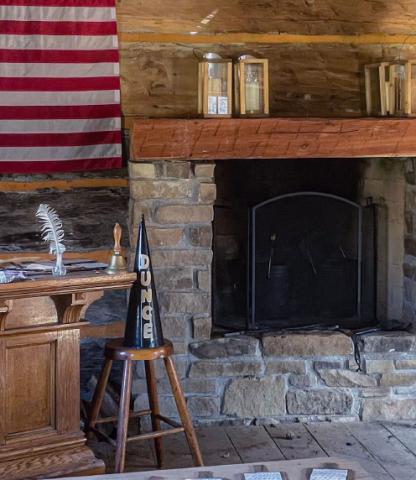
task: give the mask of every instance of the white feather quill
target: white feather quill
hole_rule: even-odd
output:
[[[51,208],[48,204],[40,204],[36,213],[36,215],[42,224],[41,228],[42,238],[45,242],[49,242],[49,252],[52,254],[57,254],[65,252],[65,247],[63,243],[64,231],[62,227],[62,223],[55,209]]]

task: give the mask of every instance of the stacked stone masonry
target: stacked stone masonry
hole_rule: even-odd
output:
[[[312,420],[346,421],[351,420],[387,420],[416,419],[416,335],[400,332],[366,334],[360,341],[362,371],[357,371],[351,337],[341,333],[329,332],[306,332],[274,334],[260,338],[241,336],[211,339],[211,279],[213,206],[216,194],[213,163],[158,161],[148,162],[130,162],[130,206],[131,244],[135,246],[137,226],[142,212],[146,217],[154,271],[165,336],[174,341],[175,361],[191,413],[196,422],[258,422]],[[414,318],[416,283],[416,248],[412,248],[414,242],[411,198],[416,197],[413,165],[410,159],[406,165],[406,240],[404,308],[409,320]],[[162,413],[177,417],[175,405],[162,365],[158,365],[157,372]],[[143,366],[138,364],[134,386],[135,408],[143,408],[147,403]]]
[[[130,178],[130,223],[133,227],[131,235],[131,244],[134,248],[136,240],[135,235],[141,214],[145,215],[156,285],[161,312],[164,334],[172,340],[176,353],[187,354],[189,342],[210,338],[211,331],[211,278],[213,206],[216,196],[216,187],[214,181],[214,164],[190,162],[155,162],[151,163],[137,162],[130,162],[129,168]]]
[[[215,421],[224,422],[266,423],[284,421],[312,421],[399,420],[416,418],[416,336],[408,333],[375,333],[362,336],[360,342],[360,350],[362,358],[362,371],[357,371],[351,338],[341,333],[305,332],[275,334],[258,338],[247,336],[240,336],[199,341],[189,344],[189,354],[176,355],[175,360],[189,406],[195,421],[202,423]],[[162,410],[167,414],[177,416],[173,399],[161,365],[157,369]],[[136,408],[144,408],[147,404],[143,367],[137,369],[137,380],[134,386]]]

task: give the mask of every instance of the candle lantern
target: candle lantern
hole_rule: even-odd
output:
[[[207,53],[199,63],[199,77],[198,100],[198,113],[205,117],[231,117],[232,111],[232,61],[228,59],[224,59],[217,54],[213,53]]]
[[[235,112],[241,116],[250,116],[254,117],[267,116],[269,113],[269,89],[268,66],[268,60],[256,58],[250,55],[240,56],[235,66]]]
[[[397,61],[393,62],[382,62],[378,64],[365,65],[366,106],[368,115],[390,115],[394,116],[413,115],[416,113],[416,89],[413,89],[413,84],[416,88],[416,70],[414,61]]]

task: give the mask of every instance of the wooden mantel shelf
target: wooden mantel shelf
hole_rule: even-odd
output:
[[[416,156],[416,119],[412,118],[281,118],[247,119],[138,119],[134,121],[131,134],[131,156],[132,161],[161,160],[216,160],[239,159],[332,158],[395,157]]]

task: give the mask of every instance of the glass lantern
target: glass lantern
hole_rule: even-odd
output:
[[[224,59],[217,54],[213,53],[207,53],[199,63],[199,77],[198,100],[198,113],[206,118],[213,117],[217,118],[226,117],[231,117],[232,113],[232,61],[228,59]]]
[[[256,58],[250,55],[240,56],[235,66],[235,109],[237,114],[241,116],[259,117],[269,115],[269,89],[268,66],[268,60]]]

